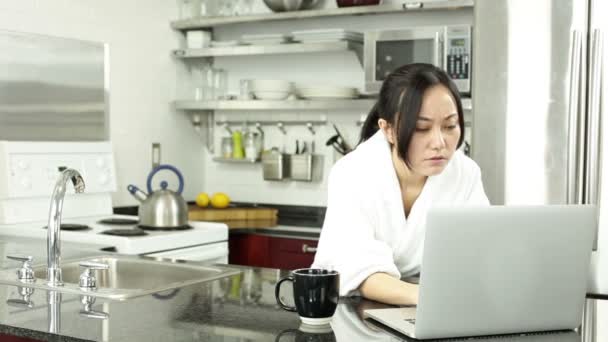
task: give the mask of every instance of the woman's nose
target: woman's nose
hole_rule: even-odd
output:
[[[445,148],[446,144],[444,136],[441,130],[440,129],[438,130],[434,130],[431,142],[431,148],[439,150]]]

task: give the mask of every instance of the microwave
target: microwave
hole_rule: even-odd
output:
[[[395,69],[403,65],[411,63],[429,63],[444,69],[455,83],[462,95],[469,95],[471,90],[471,26],[457,25],[459,26],[444,26],[420,27],[372,31],[364,32],[364,56],[365,90],[369,93],[378,93],[382,83],[386,76]]]

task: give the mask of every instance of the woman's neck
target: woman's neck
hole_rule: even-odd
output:
[[[392,162],[396,172],[397,176],[401,189],[406,189],[411,187],[415,188],[422,187],[426,181],[427,176],[417,174],[407,167],[406,163],[401,159],[397,153],[397,150],[394,146],[392,149],[391,156]]]

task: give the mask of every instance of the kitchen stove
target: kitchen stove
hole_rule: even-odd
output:
[[[225,224],[206,222],[188,222],[186,229],[176,230],[142,229],[136,216],[112,214],[111,192],[116,191],[116,178],[111,142],[16,142],[0,141],[0,235],[42,239],[46,239],[47,231],[48,217],[51,194],[60,169],[66,166],[78,170],[85,179],[85,193],[76,195],[72,187],[68,186],[63,205],[61,240],[97,246],[123,254],[144,255],[176,259],[215,262],[227,262],[228,248],[228,229]]]
[[[127,254],[148,254],[154,252],[177,249],[192,246],[218,242],[228,240],[226,225],[220,223],[200,222],[188,222],[193,228],[186,230],[142,230],[135,224],[129,225],[120,225],[121,230],[142,231],[146,235],[138,236],[127,236],[111,235],[104,233],[112,230],[116,231],[116,225],[98,222],[109,217],[92,216],[94,217],[73,217],[65,220],[72,224],[86,225],[91,228],[86,230],[67,231],[62,229],[61,234],[61,240],[68,242],[79,242],[96,245],[103,247],[114,247],[118,253]],[[47,233],[46,229],[39,229],[45,222],[27,222],[18,224],[0,225],[0,235],[8,235],[41,239],[46,239]],[[112,215],[111,219],[132,219],[134,218],[124,215]]]

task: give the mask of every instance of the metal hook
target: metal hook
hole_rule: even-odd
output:
[[[313,124],[309,122],[307,123],[306,124],[306,125],[309,131],[310,131],[312,135],[315,135],[316,133],[313,127]]]
[[[257,129],[263,137],[264,134],[264,130],[263,132],[262,125],[258,122],[256,122],[255,125],[256,129]]]
[[[232,134],[233,133],[228,123],[224,123],[223,126],[226,131],[230,134]]]
[[[285,136],[287,133],[285,129],[284,124],[282,122],[278,122],[277,125],[277,127]]]

